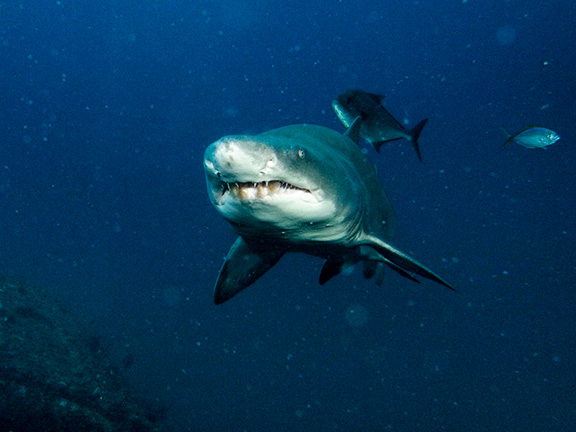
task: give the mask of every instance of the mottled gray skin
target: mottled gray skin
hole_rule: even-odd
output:
[[[310,125],[296,125],[284,127],[253,136],[231,136],[222,138],[209,146],[205,153],[205,169],[210,200],[239,236],[229,252],[218,277],[215,289],[215,304],[223,303],[255,281],[268,270],[287,252],[301,252],[321,257],[326,260],[320,276],[320,283],[324,283],[351,265],[364,261],[364,273],[367,278],[374,277],[379,284],[382,280],[384,264],[410,279],[416,280],[410,273],[419,275],[451,288],[445,281],[431,271],[389,244],[396,230],[396,219],[389,201],[379,181],[375,167],[362,153],[356,145],[360,123],[356,122],[345,136],[325,127]]]

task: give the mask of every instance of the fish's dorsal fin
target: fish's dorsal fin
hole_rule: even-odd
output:
[[[354,120],[350,126],[344,134],[347,137],[351,139],[354,143],[359,144],[360,136],[360,131],[362,120],[363,119],[359,116],[354,119]]]
[[[371,98],[378,104],[382,105],[383,101],[385,98],[385,96],[380,94],[372,93],[367,93],[369,92],[365,93]]]

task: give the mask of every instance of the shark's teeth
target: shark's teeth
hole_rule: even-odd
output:
[[[297,190],[309,193],[311,192],[308,190],[280,180],[270,180],[272,181],[252,182],[222,182],[222,196],[228,192],[238,198],[244,199],[255,198],[262,198],[266,196],[272,195],[282,190]]]

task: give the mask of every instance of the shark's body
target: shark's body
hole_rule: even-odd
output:
[[[253,136],[230,136],[222,138],[209,146],[205,153],[205,169],[210,200],[222,216],[228,221],[239,236],[229,252],[219,274],[215,289],[215,304],[223,303],[256,280],[274,265],[287,252],[302,252],[326,259],[319,282],[324,283],[350,265],[363,261],[365,277],[375,277],[379,284],[382,280],[384,263],[406,277],[416,281],[412,274],[419,275],[451,288],[449,284],[431,271],[389,244],[394,234],[396,224],[394,212],[379,181],[375,167],[362,153],[357,145],[360,122],[356,122],[345,135],[324,127],[312,125],[296,125],[284,127]]]
[[[361,123],[360,136],[368,141],[378,153],[384,143],[401,139],[405,139],[410,141],[421,163],[422,158],[418,140],[422,130],[429,119],[424,119],[411,129],[407,130],[400,122],[395,119],[392,115],[381,103],[385,96],[354,89],[348,89],[333,100],[332,106],[336,114],[345,127],[350,127],[353,122],[357,117],[361,117]]]

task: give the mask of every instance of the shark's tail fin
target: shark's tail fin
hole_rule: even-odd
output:
[[[426,118],[409,131],[410,141],[412,145],[415,150],[420,161],[421,162],[422,162],[422,158],[421,153],[419,146],[418,140],[423,128],[427,122],[429,118]]]

